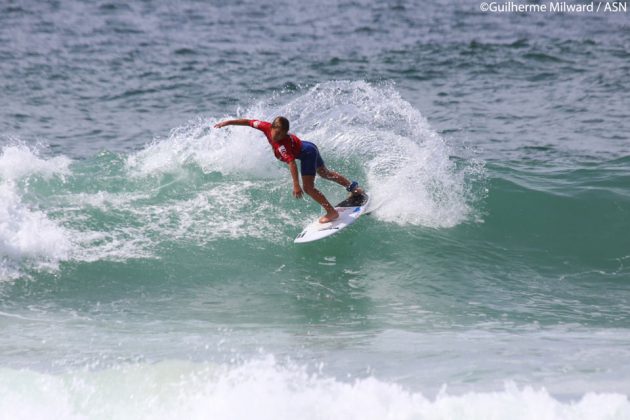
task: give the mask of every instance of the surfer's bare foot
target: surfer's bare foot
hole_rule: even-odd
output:
[[[332,211],[334,212],[330,212],[323,216],[319,219],[319,222],[323,224],[326,223],[330,222],[338,218],[339,217],[339,213],[335,210]]]

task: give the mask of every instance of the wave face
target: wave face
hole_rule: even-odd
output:
[[[2,150],[2,186],[8,225],[2,236],[4,263],[3,270],[9,275],[21,261],[36,263],[67,261],[123,261],[128,259],[158,257],[160,248],[176,245],[198,247],[210,242],[229,240],[279,242],[288,247],[295,232],[319,211],[314,202],[295,202],[289,199],[290,178],[287,170],[275,161],[263,136],[257,131],[245,128],[211,129],[212,121],[199,119],[172,131],[168,138],[158,140],[131,154],[102,153],[82,161],[74,161],[63,156],[47,159],[40,156],[38,150],[19,144],[5,146]],[[259,102],[242,113],[270,120],[277,114],[288,115],[302,138],[318,143],[330,167],[359,180],[371,193],[376,204],[374,214],[376,220],[399,226],[452,227],[472,218],[474,197],[466,177],[470,175],[482,176],[482,167],[470,164],[460,169],[451,161],[449,148],[423,117],[390,86],[374,86],[364,82],[335,82],[319,85],[289,97],[284,105],[275,107]],[[319,180],[320,187],[335,200],[340,200],[344,193],[338,186]],[[46,212],[30,210],[29,205],[45,208]]]

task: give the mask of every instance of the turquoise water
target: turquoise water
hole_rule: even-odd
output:
[[[0,6],[0,81],[4,91],[0,116],[0,418],[499,418],[629,418],[630,286],[628,99],[628,14],[574,15],[486,15],[469,3],[330,3],[320,7],[295,4],[168,2],[25,3]],[[297,135],[318,145],[328,166],[360,181],[372,195],[373,212],[345,231],[321,242],[296,247],[292,240],[320,210],[313,201],[292,199],[289,172],[274,158],[262,134],[245,127],[211,128],[220,119],[238,117],[268,119],[285,114]],[[318,187],[335,202],[346,193],[335,184],[318,179]],[[273,11],[281,7],[286,25]]]

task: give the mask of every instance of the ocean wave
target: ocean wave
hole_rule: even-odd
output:
[[[270,120],[279,115],[286,115],[291,122],[293,131],[302,138],[316,143],[329,167],[358,180],[367,187],[375,204],[374,215],[380,220],[405,225],[418,225],[437,228],[452,227],[475,218],[474,201],[480,198],[472,192],[471,180],[483,179],[483,163],[469,162],[459,169],[451,157],[452,149],[429,124],[419,111],[401,97],[392,84],[375,85],[361,81],[336,81],[322,83],[286,96],[274,95],[239,111],[237,117],[256,118]],[[157,176],[184,170],[189,165],[194,164],[205,173],[214,171],[227,175],[259,179],[288,179],[289,175],[283,165],[276,163],[263,136],[254,130],[241,127],[234,127],[218,130],[210,128],[215,120],[199,119],[173,131],[167,139],[154,142],[127,159],[127,166],[134,176]]]
[[[433,398],[408,390],[397,384],[369,377],[346,382],[317,373],[311,373],[303,365],[281,366],[270,356],[236,365],[197,364],[178,361],[166,361],[155,364],[123,365],[107,369],[54,374],[4,368],[0,370],[0,410],[6,417],[14,420],[27,419],[157,419],[185,418],[192,419],[344,419],[378,420],[387,419],[514,419],[626,419],[630,414],[630,403],[626,395],[614,393],[587,393],[575,400],[562,401],[549,394],[545,389],[531,386],[519,387],[507,381],[504,389],[492,392],[469,392],[461,394],[450,394],[445,387]]]
[[[67,175],[70,171],[69,167],[71,160],[65,156],[61,156],[46,158],[40,157],[38,149],[17,143],[9,145],[3,147],[0,153],[0,177],[1,181],[14,180],[34,175],[40,175],[48,178],[54,175]]]
[[[37,149],[20,145],[6,146],[0,156],[5,214],[11,226],[5,224],[1,235],[3,266],[20,266],[25,256],[41,261],[121,261],[137,258],[159,258],[161,245],[177,243],[204,245],[211,241],[250,238],[276,243],[289,242],[297,231],[321,210],[312,200],[298,201],[292,199],[290,175],[285,165],[276,161],[263,134],[245,127],[212,128],[217,119],[198,118],[171,131],[167,138],[154,140],[137,152],[120,156],[106,151],[91,158],[75,162],[63,156],[41,158]],[[462,160],[459,164],[451,158],[452,149],[430,126],[421,113],[404,100],[391,84],[376,85],[360,81],[339,81],[319,84],[290,93],[280,92],[237,112],[243,116],[270,120],[276,115],[287,115],[299,136],[318,145],[329,167],[359,181],[371,193],[375,218],[381,222],[436,228],[449,228],[475,219],[477,196],[471,186],[484,176],[483,164]],[[347,193],[336,184],[318,179],[318,187],[334,202],[340,201]]]
[[[36,150],[23,145],[11,145],[3,147],[0,153],[0,279],[10,279],[20,275],[19,267],[25,261],[38,269],[55,269],[61,260],[67,259],[72,248],[70,234],[64,227],[49,217],[44,210],[38,209],[37,203],[26,203],[22,197],[24,189],[28,189],[28,181],[24,186],[21,181],[32,176],[40,176],[47,178],[57,175],[65,175],[69,173],[70,160],[63,156],[46,159],[39,156]]]

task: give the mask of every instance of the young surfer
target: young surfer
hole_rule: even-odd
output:
[[[338,173],[327,169],[319,153],[317,146],[310,142],[300,140],[295,134],[289,133],[289,122],[285,117],[277,116],[272,123],[258,120],[246,119],[227,120],[218,123],[213,127],[220,128],[230,125],[250,126],[264,132],[272,148],[276,158],[288,164],[293,182],[293,196],[300,199],[305,192],[324,208],[326,214],[319,219],[319,223],[326,223],[338,218],[339,214],[322,193],[314,185],[315,177],[318,173],[322,178],[333,181],[343,186],[352,194],[361,195],[363,191],[356,181],[350,181]],[[300,187],[296,159],[301,161],[301,172],[303,189]]]

